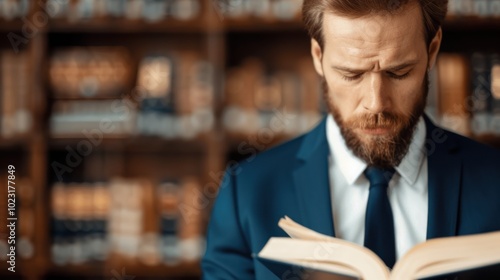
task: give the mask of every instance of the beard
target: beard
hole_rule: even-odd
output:
[[[328,108],[338,126],[348,148],[352,151],[354,155],[366,162],[369,166],[373,166],[386,169],[398,166],[408,152],[415,129],[421,116],[423,115],[429,90],[429,80],[428,75],[425,75],[422,87],[422,96],[417,101],[409,113],[404,114],[395,112],[386,111],[376,114],[367,113],[362,115],[352,117],[349,119],[343,119],[337,106],[333,103],[329,97],[329,92],[326,80],[323,77],[323,96]],[[389,129],[387,135],[370,135],[364,140],[354,131],[357,129],[375,129],[380,128]]]

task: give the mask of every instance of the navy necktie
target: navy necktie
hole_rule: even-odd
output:
[[[365,220],[365,227],[364,246],[375,252],[384,262],[390,268],[392,268],[396,259],[395,238],[393,216],[387,192],[388,185],[394,173],[394,169],[387,170],[374,167],[368,167],[364,173],[366,177],[370,182],[370,187]]]

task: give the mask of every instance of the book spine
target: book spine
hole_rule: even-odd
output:
[[[194,177],[187,177],[182,179],[182,192],[178,206],[179,216],[177,235],[179,238],[179,252],[181,261],[193,262],[198,260],[203,256],[205,245],[205,239],[201,228],[204,223],[204,211],[198,207],[194,207],[189,213],[183,212],[179,209],[187,209],[182,207],[188,205],[193,206],[193,201],[201,201],[204,199],[201,191],[201,187],[198,179]]]
[[[110,194],[108,185],[104,183],[95,183],[91,188],[91,201],[92,219],[93,226],[90,235],[90,245],[92,249],[92,253],[90,257],[91,260],[103,261],[107,258],[108,250],[107,252],[108,245],[107,238],[108,234],[107,230],[108,214],[110,211]]]
[[[12,137],[15,133],[16,130],[15,125],[15,112],[16,104],[15,85],[15,81],[17,81],[16,73],[14,73],[16,59],[15,54],[5,50],[2,54],[2,79],[2,90],[3,96],[2,111],[3,115],[2,124],[2,133],[1,133],[3,137]]]
[[[160,230],[159,229],[160,239],[160,253],[162,262],[168,264],[175,264],[179,262],[181,257],[179,250],[179,238],[178,234],[180,218],[179,207],[180,201],[182,194],[182,187],[179,181],[175,180],[165,180],[156,187],[158,201],[157,203],[158,207]]]
[[[429,90],[425,112],[435,123],[440,123],[439,110],[439,83],[438,72],[436,66],[428,73],[429,85]]]
[[[17,236],[18,237],[17,244],[18,255],[24,259],[30,259],[34,256],[35,220],[35,214],[33,209],[34,205],[35,190],[29,179],[25,178],[21,178],[18,182],[17,186],[19,202],[16,206],[19,208],[19,228]]]
[[[138,133],[146,135],[159,135],[168,138],[176,137],[177,133],[175,129],[174,118],[176,110],[177,100],[175,100],[174,82],[178,74],[178,68],[175,56],[163,54],[153,54],[145,57],[140,61],[137,80],[137,87],[141,93],[139,100],[140,104],[140,112],[138,120]]]
[[[272,73],[267,73],[261,76],[257,84],[257,87],[253,95],[254,97],[254,105],[257,110],[259,118],[259,123],[258,128],[269,128],[274,115],[276,111],[280,109],[284,103],[283,88],[283,83],[284,77],[279,78],[276,74]],[[294,109],[296,108],[290,108],[290,111]]]
[[[290,71],[279,72],[277,76],[281,83],[281,88],[283,99],[282,105],[279,109],[281,116],[286,119],[285,124],[285,129],[284,133],[288,135],[296,135],[303,132],[304,125],[304,121],[301,103],[301,89],[300,87],[301,83],[300,76],[296,72]],[[273,119],[277,118],[275,111],[273,114]],[[269,124],[268,128],[272,128],[272,124]]]
[[[62,265],[66,264],[69,258],[68,253],[69,236],[67,228],[67,203],[71,203],[67,199],[67,193],[65,185],[62,183],[55,183],[51,189],[51,213],[52,211],[51,220],[52,235],[51,256],[52,262],[57,265]]]
[[[29,64],[27,53],[21,53],[17,55],[17,83],[16,87],[17,91],[17,103],[15,117],[16,129],[16,133],[21,134],[25,134],[29,132],[32,126],[32,111],[29,105],[29,100],[32,100],[29,97],[28,83],[26,82],[28,79],[30,69]]]
[[[492,132],[499,137],[500,133],[500,54],[496,53],[491,56],[490,80],[491,104],[492,119],[491,122]]]
[[[326,105],[322,98],[322,92],[320,79],[315,70],[312,61],[308,56],[304,58],[300,59],[297,65],[297,72],[300,78],[300,93],[301,113],[302,125],[301,132],[307,131],[313,128],[316,123],[320,120],[322,113],[326,115],[327,111],[321,111]]]
[[[441,125],[451,130],[461,134],[466,135],[470,133],[470,123],[468,115],[467,104],[466,105],[469,89],[469,68],[466,58],[459,54],[441,53],[438,59],[439,92],[439,105],[441,120]]]
[[[215,78],[214,67],[210,62],[197,58],[191,69],[189,69],[189,86],[188,90],[185,94],[188,98],[188,109],[186,111],[191,113],[181,117],[181,125],[184,129],[180,132],[184,132],[183,137],[186,138],[190,138],[196,135],[210,131],[215,125],[214,107],[215,97],[215,88],[214,90]]]
[[[472,121],[471,125],[472,131],[475,135],[485,134],[490,132],[491,110],[491,106],[490,75],[491,75],[488,54],[477,52],[471,56],[472,75],[471,80],[472,89],[471,102],[469,102],[472,110]]]
[[[500,1],[496,0],[489,0],[489,7],[490,15],[493,17],[499,17],[500,15]]]
[[[139,252],[141,240],[143,221],[142,191],[140,182],[134,180],[114,179],[110,184],[110,194],[111,200],[110,204],[109,221],[107,230],[109,233],[110,253],[127,259],[136,260]]]

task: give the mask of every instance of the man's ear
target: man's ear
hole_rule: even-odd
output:
[[[436,62],[438,53],[440,48],[442,37],[442,30],[440,26],[435,36],[431,42],[429,46],[429,53],[428,70],[431,70],[434,66]]]
[[[313,59],[314,66],[316,71],[319,75],[323,77],[324,75],[322,67],[322,51],[321,47],[318,42],[314,39],[311,39],[311,52]]]

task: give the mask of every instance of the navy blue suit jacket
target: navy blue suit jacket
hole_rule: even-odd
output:
[[[213,209],[208,229],[207,250],[202,262],[204,279],[279,279],[254,257],[272,236],[287,236],[277,225],[278,220],[286,215],[303,225],[321,233],[335,236],[330,196],[328,163],[329,147],[326,136],[326,121],[324,120],[309,133],[262,153],[228,169]],[[436,126],[426,117],[426,150],[428,158],[428,216],[427,239],[439,237],[472,234],[500,230],[500,152]]]

